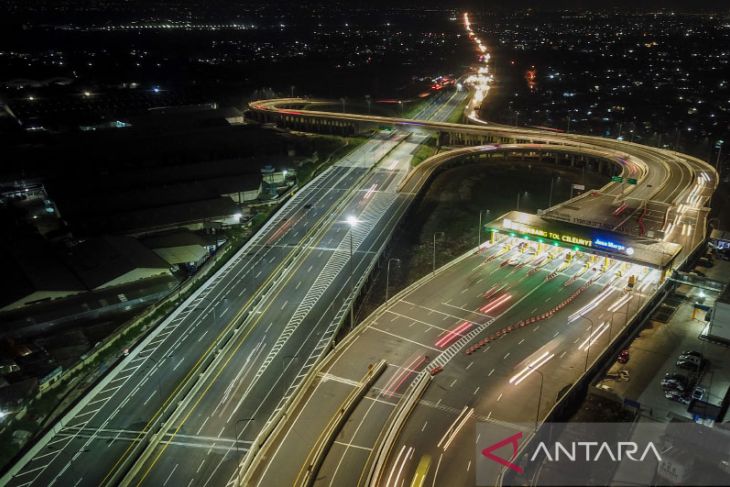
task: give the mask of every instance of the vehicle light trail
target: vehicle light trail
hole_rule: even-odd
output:
[[[607,308],[608,312],[613,312],[617,310],[632,299],[633,299],[633,295],[629,294],[627,294],[619,299]]]
[[[496,308],[505,303],[512,298],[512,294],[505,294],[484,306],[480,310],[481,312],[486,314]]]
[[[553,358],[556,354],[549,352],[544,352],[540,357],[529,364],[521,371],[508,380],[509,383],[513,385],[517,385],[520,383],[537,369],[539,368]]]
[[[610,287],[603,291],[590,302],[574,313],[568,318],[568,322],[571,323],[575,321],[585,314],[596,308],[603,301],[616,291],[616,288]]]
[[[609,327],[608,322],[603,322],[597,329],[592,332],[587,339],[583,341],[579,347],[579,350],[586,350],[588,347],[592,346]]]
[[[464,321],[457,326],[453,329],[448,331],[446,334],[436,341],[435,345],[440,348],[445,348],[449,345],[454,341],[462,336],[464,332],[473,326],[471,322]]]
[[[383,390],[383,395],[390,397],[392,397],[408,378],[417,371],[418,367],[419,367],[428,360],[426,356],[420,356],[415,358],[409,363],[401,368],[386,385]]]

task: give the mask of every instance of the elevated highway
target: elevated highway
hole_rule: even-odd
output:
[[[400,485],[412,482],[421,459],[429,465],[421,485],[472,485],[474,481],[474,421],[493,421],[511,424],[539,421],[555,406],[557,393],[579,380],[629,328],[663,286],[661,272],[615,260],[606,268],[595,265],[587,253],[572,261],[564,260],[571,249],[549,250],[522,257],[508,237],[473,250],[406,289],[375,311],[317,367],[297,396],[291,414],[277,428],[244,477],[243,485],[294,485],[313,476],[315,485]],[[252,103],[253,117],[287,127],[314,130],[325,121],[354,124],[347,130],[362,130],[370,124],[410,127],[441,133],[440,140],[448,144],[471,143],[470,147],[446,148],[414,169],[401,184],[401,192],[417,193],[433,175],[450,166],[476,159],[509,158],[524,161],[551,161],[625,178],[542,211],[541,217],[626,233],[662,254],[669,247],[681,248],[672,266],[679,267],[704,240],[709,200],[717,184],[717,175],[711,165],[685,154],[624,142],[579,135],[558,135],[537,130],[488,125],[468,125],[313,111],[306,100],[287,99]],[[383,359],[389,366],[353,412],[315,473],[305,461],[322,441],[321,432],[369,366]],[[395,411],[414,393],[414,384],[422,378],[431,382],[406,421],[394,426]],[[494,338],[494,332],[554,309],[555,302],[567,303],[535,325]],[[477,342],[492,336],[491,341],[472,355],[464,353]],[[637,289],[627,293],[627,275],[638,275]],[[396,441],[384,445],[385,432],[396,427]],[[528,364],[539,364],[542,374],[531,374]],[[369,478],[381,457],[380,477]],[[644,220],[639,229],[631,226],[636,219]],[[431,370],[443,371],[429,379]]]

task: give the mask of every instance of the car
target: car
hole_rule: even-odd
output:
[[[669,391],[665,391],[665,398],[684,404],[688,404],[690,402],[688,398],[682,392],[675,390],[671,390]]]
[[[617,361],[622,364],[626,364],[629,360],[630,357],[628,349],[624,349],[624,350],[620,352],[617,358]]]
[[[677,360],[676,365],[677,367],[688,370],[697,370],[702,369],[704,365],[704,361],[696,357],[690,356],[681,357]]]
[[[507,265],[512,266],[516,266],[519,262],[519,258],[517,257],[513,257],[508,260]]]
[[[680,357],[687,356],[694,356],[699,358],[702,359],[703,357],[702,353],[701,353],[697,351],[690,350],[688,351],[682,352],[680,355]]]
[[[669,390],[673,390],[684,391],[687,387],[688,380],[686,376],[680,374],[672,373],[667,373],[661,382],[661,386],[665,391]]]
[[[703,272],[697,269],[694,269],[692,273],[691,271],[690,274],[694,274],[701,277],[706,277],[706,274]]]
[[[308,203],[303,206],[304,209],[308,209],[312,208],[312,204],[310,203]]]
[[[705,388],[700,386],[696,386],[693,391],[691,395],[692,399],[700,401],[700,400],[704,399],[706,392]]]
[[[699,258],[696,264],[702,267],[709,268],[713,266],[713,263],[707,259],[705,258]]]

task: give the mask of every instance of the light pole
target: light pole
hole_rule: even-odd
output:
[[[354,276],[353,253],[353,235],[354,229],[358,222],[357,218],[353,215],[347,216],[347,222],[350,227],[349,256],[350,278],[350,294],[351,298],[350,311],[350,329],[354,328]]]
[[[340,98],[340,99],[342,106],[342,113],[345,113],[345,104],[346,102],[344,97]]]
[[[724,145],[724,140],[719,139],[721,140],[716,141],[715,146],[716,149],[718,149],[715,167],[716,170],[719,171],[719,165],[721,156],[722,148],[723,143]]]
[[[398,258],[390,258],[387,263],[386,282],[386,304],[388,303],[389,299],[389,282],[390,268],[391,262],[397,262],[400,267],[401,260]]]
[[[399,99],[398,104],[400,108],[400,114],[402,118],[403,116],[403,103],[401,99],[400,101]]]
[[[589,335],[587,343],[587,346],[585,362],[584,372],[587,371],[588,362],[590,351],[591,344],[594,325],[594,322],[589,318],[585,316],[581,316],[582,319],[585,319],[589,321],[591,325],[590,326]]]
[[[294,94],[295,86],[293,85],[290,86],[291,92],[291,98],[294,98]]]
[[[516,127],[518,126],[519,112],[520,111],[515,111],[515,121],[514,126]]]
[[[520,198],[521,194],[518,190],[517,197],[516,210],[519,211],[520,207]]]
[[[549,194],[548,207],[549,209],[552,205],[553,189],[555,177],[551,175],[551,179],[549,189]]]
[[[616,313],[620,313],[625,314],[625,325],[628,321],[628,308],[630,301],[631,300],[627,300],[623,311],[621,311],[617,310],[612,312],[612,315],[609,328],[608,342],[610,343],[611,341],[612,333],[612,329],[614,318]]]
[[[367,94],[369,95],[365,95],[366,102],[368,107],[368,114],[371,114],[371,95]]]
[[[433,235],[433,246],[432,267],[432,272],[434,276],[435,274],[436,262],[436,240],[437,236],[445,237],[445,233],[441,231],[442,232],[435,232]]]
[[[568,115],[567,120],[567,127],[566,134],[568,134],[570,133],[570,129],[571,117],[572,116]]]
[[[486,209],[488,210],[480,210],[479,212],[479,216],[478,237],[478,246],[477,248],[478,252],[481,246],[481,242],[482,222],[482,214],[483,212],[487,214],[487,216],[490,212],[490,210]]]
[[[538,373],[540,377],[540,384],[538,398],[537,408],[535,422],[535,431],[537,431],[539,423],[541,406],[541,400],[543,392],[544,378],[544,374],[537,368],[531,365],[528,365],[528,368]]]

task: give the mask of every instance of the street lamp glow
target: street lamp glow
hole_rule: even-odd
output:
[[[358,221],[358,220],[355,216],[351,215],[349,215],[348,217],[347,215],[346,221],[351,227],[355,227],[357,225]]]

